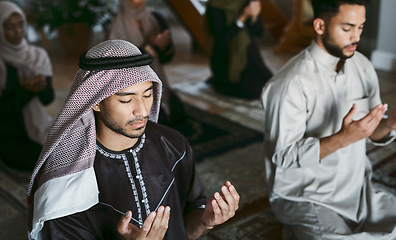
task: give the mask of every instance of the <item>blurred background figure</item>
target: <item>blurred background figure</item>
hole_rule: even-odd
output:
[[[265,64],[260,54],[260,51],[254,39],[263,35],[263,30],[262,21],[260,15],[261,9],[261,5],[260,1],[254,0],[235,0],[231,1],[225,0],[209,0],[205,18],[209,37],[213,39],[213,44],[209,42],[209,51],[211,56],[210,65],[213,76],[208,80],[217,92],[231,96],[248,99],[256,99],[260,96],[261,89],[272,74]]]
[[[184,109],[181,101],[177,95],[170,89],[169,84],[162,66],[162,64],[170,61],[174,54],[174,47],[168,24],[163,16],[156,12],[150,12],[145,8],[146,0],[120,0],[120,8],[118,13],[112,23],[109,30],[108,39],[120,39],[128,41],[134,44],[143,52],[149,53],[153,59],[151,66],[163,83],[163,92],[159,122],[163,124],[170,125],[183,121],[185,117]]]
[[[18,6],[11,2],[3,1],[0,5],[0,110],[0,158],[8,165],[13,168],[23,170],[32,170],[38,158],[45,140],[49,128],[51,124],[50,118],[45,111],[44,105],[50,104],[54,98],[54,92],[52,86],[52,66],[47,53],[44,49],[29,44],[25,37],[26,25],[26,18],[24,13]]]

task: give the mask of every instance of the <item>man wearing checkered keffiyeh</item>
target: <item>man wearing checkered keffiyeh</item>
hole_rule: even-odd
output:
[[[180,133],[157,123],[161,92],[161,81],[148,65],[151,59],[132,44],[122,40],[110,40],[97,45],[80,57],[80,67],[64,106],[60,112],[51,129],[33,174],[28,191],[29,231],[29,239],[134,239],[143,237],[161,239],[178,239],[197,238],[207,230],[226,221],[233,216],[238,207],[239,195],[228,180],[221,189],[221,195],[216,192],[207,205],[203,187],[196,172],[193,153],[187,141]]]

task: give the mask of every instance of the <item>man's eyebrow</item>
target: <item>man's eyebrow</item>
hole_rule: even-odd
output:
[[[341,23],[341,25],[345,25],[353,27],[358,25],[358,24],[355,24],[346,22],[345,23]],[[358,26],[363,25],[366,23],[364,22],[360,24],[359,24],[360,25]]]
[[[343,23],[340,25],[342,25],[353,26],[351,27],[355,26],[355,24],[349,23]]]
[[[136,93],[132,92],[118,92],[114,94],[118,96],[123,96],[136,95]],[[152,85],[144,91],[144,93],[153,89],[153,85]]]

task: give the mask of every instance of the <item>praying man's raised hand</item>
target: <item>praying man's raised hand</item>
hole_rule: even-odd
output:
[[[229,219],[233,217],[239,206],[240,197],[235,188],[229,181],[226,181],[224,185],[221,188],[221,193],[216,192],[209,200],[203,213],[201,221],[203,225],[209,228],[213,228],[214,226],[219,225],[225,222]]]
[[[156,240],[163,239],[168,227],[169,220],[170,216],[170,207],[168,206],[166,207],[160,206],[156,212],[151,212],[144,222],[140,229],[134,225],[130,223],[132,216],[132,212],[128,211],[125,215],[122,216],[117,226],[118,233],[126,240]]]

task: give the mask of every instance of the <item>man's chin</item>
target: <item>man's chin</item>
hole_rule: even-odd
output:
[[[343,50],[343,54],[345,59],[350,58],[353,56],[354,56],[354,55],[356,51],[356,46],[355,46],[352,48],[352,46],[347,46],[349,47],[345,47]],[[351,47],[352,49],[350,49]]]
[[[139,138],[143,135],[145,131],[145,127],[143,127],[141,128],[133,130],[130,134],[127,135],[131,138]]]
[[[344,58],[343,56],[344,59],[348,59],[354,56],[355,52],[355,51],[351,52],[347,53],[349,54],[344,54]]]

